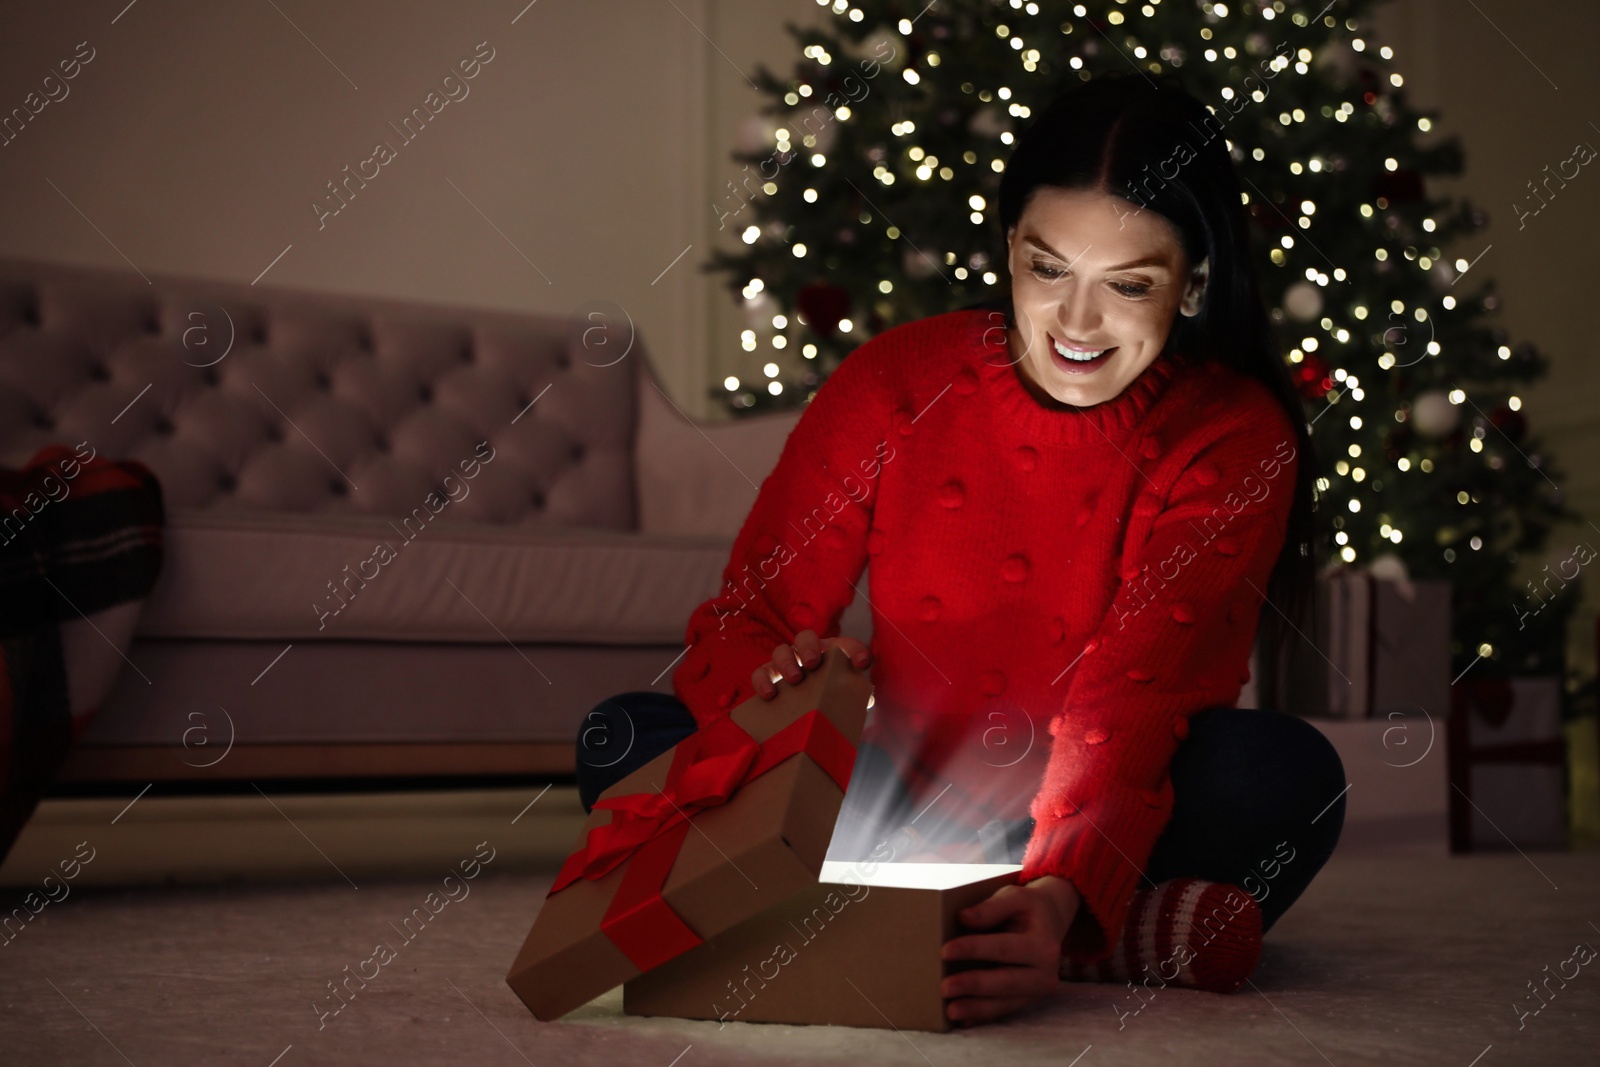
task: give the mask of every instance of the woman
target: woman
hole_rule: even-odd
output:
[[[972,932],[946,943],[944,958],[995,962],[945,979],[948,1017],[963,1024],[998,1018],[1057,988],[1060,978],[1138,980],[1217,990],[1237,989],[1255,969],[1261,938],[1331,854],[1343,820],[1344,771],[1332,747],[1306,722],[1283,712],[1235,709],[1262,607],[1298,619],[1309,596],[1313,457],[1303,411],[1270,332],[1249,255],[1239,184],[1215,118],[1172,79],[1102,77],[1066,92],[1020,139],[1000,183],[998,213],[1010,277],[1009,299],[900,325],[861,345],[835,370],[800,417],[735,542],[722,593],[693,612],[671,696],[625,692],[591,711],[585,733],[637,737],[624,762],[580,745],[578,778],[586,807],[608,783],[753,695],[769,699],[838,645],[873,676],[875,704],[829,858],[892,854],[892,858],[1020,862],[1019,881],[961,916]],[[866,564],[871,563],[872,649],[835,633]]]

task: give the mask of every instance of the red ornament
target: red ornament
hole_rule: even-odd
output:
[[[1285,205],[1280,205],[1257,198],[1252,200],[1249,211],[1253,221],[1260,229],[1269,233],[1291,228],[1293,224],[1286,215]]]
[[[838,330],[839,322],[848,315],[851,307],[851,299],[848,291],[827,281],[815,281],[799,289],[796,300],[798,310],[812,330],[821,338],[831,338]]]
[[[1328,373],[1328,366],[1324,360],[1314,354],[1306,353],[1300,363],[1293,365],[1291,373],[1298,391],[1308,399],[1322,399],[1332,389],[1334,384]]]
[[[1396,461],[1408,454],[1415,440],[1415,433],[1407,426],[1399,426],[1385,434],[1384,441],[1386,456],[1391,462]]]
[[[1525,435],[1527,430],[1527,421],[1525,416],[1507,406],[1499,406],[1490,412],[1488,418],[1491,425],[1500,431],[1512,442],[1520,441]]]
[[[1372,194],[1376,197],[1385,199],[1391,204],[1397,204],[1420,201],[1424,195],[1423,179],[1420,172],[1407,168],[1401,168],[1393,172],[1381,171],[1373,183]]]

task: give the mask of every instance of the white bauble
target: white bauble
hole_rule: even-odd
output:
[[[908,246],[902,253],[902,269],[908,277],[919,280],[928,278],[938,273],[940,261],[939,255],[931,250],[919,251]]]
[[[817,110],[802,107],[797,115],[791,135],[800,138],[799,146],[802,157],[808,160],[812,153],[830,154],[837,140],[839,121],[834,112],[822,104],[817,104]],[[803,138],[808,135],[815,137],[814,145],[806,145]]]
[[[1350,47],[1329,47],[1318,50],[1315,54],[1311,65],[1314,71],[1343,85],[1349,85],[1354,83],[1359,62],[1357,55]]]
[[[766,153],[774,151],[776,144],[775,134],[778,127],[772,116],[756,114],[748,117],[741,123],[736,138],[736,146],[741,153]]]
[[[772,318],[778,313],[778,305],[768,292],[763,291],[751,299],[743,301],[743,309],[745,313],[748,327],[754,329],[771,329]]]
[[[1319,287],[1307,281],[1299,281],[1289,286],[1284,293],[1282,302],[1286,312],[1298,321],[1305,322],[1313,321],[1319,317],[1323,308],[1323,298]]]
[[[985,137],[996,137],[1010,128],[1010,122],[997,106],[986,106],[975,111],[968,122],[968,129],[975,135]]]
[[[1447,436],[1456,429],[1460,421],[1459,406],[1451,403],[1446,392],[1439,390],[1429,390],[1418,395],[1412,403],[1410,418],[1413,427],[1418,434],[1435,439]]]
[[[899,34],[887,28],[882,28],[865,37],[859,46],[858,59],[863,73],[869,75],[875,72],[869,63],[874,62],[896,68],[903,66],[908,47],[906,40]]]

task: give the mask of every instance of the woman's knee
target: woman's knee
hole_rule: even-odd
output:
[[[1269,930],[1310,883],[1334,852],[1342,832],[1347,784],[1342,760],[1332,743],[1312,722],[1283,713],[1274,728],[1280,735],[1277,743],[1284,756],[1284,768],[1296,778],[1295,788],[1282,790],[1284,842],[1275,850],[1273,861],[1261,867],[1265,890],[1272,896],[1262,898],[1263,932]],[[1267,877],[1278,873],[1278,860],[1286,870],[1275,883]]]
[[[576,775],[581,802],[587,812],[606,788],[676,744],[695,730],[698,726],[688,708],[673,695],[652,691],[630,691],[613,696],[596,704],[579,723],[576,741]]]
[[[1336,835],[1343,818],[1344,796],[1347,785],[1343,764],[1337,750],[1324,733],[1308,720],[1288,713],[1274,713],[1279,717],[1274,727],[1283,735],[1278,747],[1284,753],[1284,762],[1300,785],[1301,802],[1296,805],[1301,815],[1314,824],[1328,818]]]
[[[1188,738],[1179,748],[1171,765],[1176,802],[1172,820],[1150,859],[1155,879],[1189,875],[1238,884],[1258,899],[1266,930],[1298,896],[1333,852],[1342,828],[1345,784],[1343,765],[1335,748],[1313,723],[1292,714],[1268,710],[1219,708],[1195,713]]]
[[[1191,733],[1174,758],[1174,777],[1229,779],[1237,790],[1271,795],[1239,798],[1253,807],[1264,802],[1282,811],[1300,793],[1312,798],[1326,790],[1325,805],[1344,787],[1344,769],[1336,749],[1321,731],[1303,717],[1273,710],[1218,708],[1197,713],[1191,720]]]
[[[633,748],[641,737],[664,734],[687,734],[696,728],[695,720],[684,705],[672,695],[651,691],[631,691],[612,696],[596,704],[580,721],[577,737],[578,762],[599,765],[614,761]]]

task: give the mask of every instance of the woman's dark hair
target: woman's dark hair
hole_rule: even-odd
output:
[[[1203,302],[1197,316],[1177,315],[1167,346],[1198,360],[1216,360],[1263,383],[1281,403],[1296,431],[1299,463],[1284,545],[1272,572],[1267,593],[1270,602],[1291,621],[1308,618],[1314,597],[1313,511],[1318,470],[1303,404],[1287,369],[1260,294],[1237,175],[1221,130],[1228,113],[1214,115],[1173,76],[1112,72],[1070,88],[1057,97],[1021,135],[1000,182],[998,213],[1002,251],[1031,194],[1040,186],[1104,191],[1169,220],[1178,230],[1191,265],[1209,257],[1210,271]],[[1003,310],[1008,328],[1015,324],[1010,297],[982,304]],[[1286,638],[1288,634],[1263,616],[1268,632]]]

